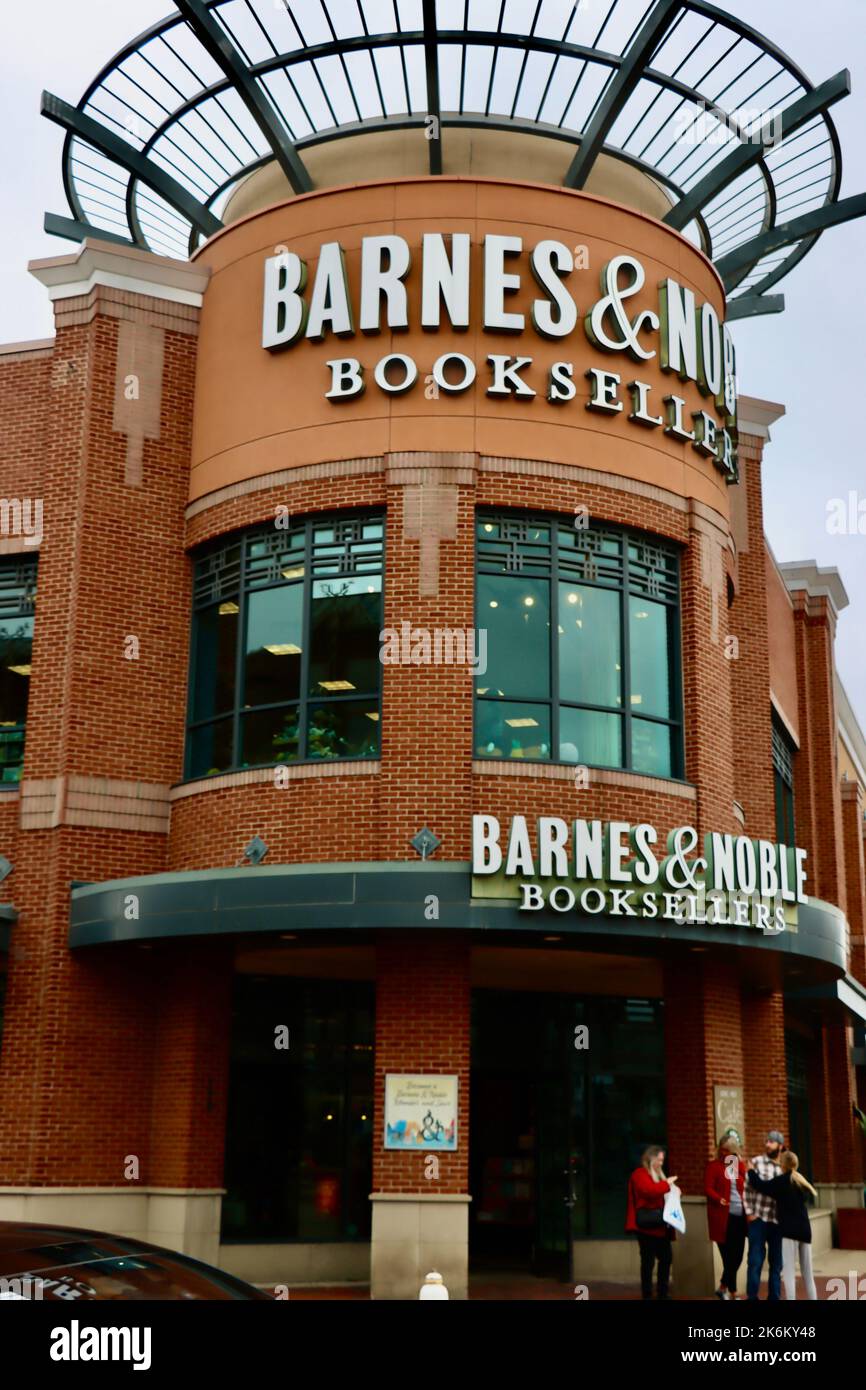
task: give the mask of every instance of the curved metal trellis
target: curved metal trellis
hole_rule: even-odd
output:
[[[314,187],[303,154],[313,146],[361,132],[428,128],[433,121],[438,138],[428,140],[430,174],[440,174],[449,130],[481,127],[536,133],[574,146],[563,184],[583,188],[600,154],[612,155],[652,176],[671,200],[666,222],[698,241],[716,262],[731,296],[732,317],[780,310],[781,297],[766,295],[811,247],[824,228],[866,212],[863,197],[840,200],[841,152],[829,109],[851,89],[846,71],[815,88],[797,65],[754,28],[704,0],[610,0],[600,7],[575,0],[175,0],[177,10],[126,45],[96,77],[75,107],[45,93],[42,113],[64,127],[63,182],[73,217],[47,216],[46,229],[66,237],[103,236],[181,259],[221,225],[219,210],[243,177],[275,159],[298,194]]]

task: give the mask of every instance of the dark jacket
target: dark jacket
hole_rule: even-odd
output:
[[[804,1243],[811,1243],[811,1227],[806,1202],[806,1191],[793,1181],[788,1172],[768,1180],[760,1179],[754,1171],[750,1169],[748,1176],[749,1185],[773,1198],[776,1202],[777,1217],[781,1236]]]

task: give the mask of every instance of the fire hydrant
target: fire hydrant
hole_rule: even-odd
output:
[[[433,1271],[426,1275],[425,1282],[419,1293],[419,1300],[449,1300],[449,1294],[440,1273]]]

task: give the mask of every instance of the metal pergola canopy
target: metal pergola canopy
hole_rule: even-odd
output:
[[[851,89],[847,71],[814,86],[789,57],[751,26],[702,0],[417,0],[176,0],[176,11],[126,45],[92,82],[76,107],[46,92],[42,112],[65,129],[64,182],[72,217],[48,215],[47,230],[73,239],[99,235],[181,259],[222,225],[219,212],[244,175],[276,160],[297,194],[314,188],[304,157],[309,147],[356,133],[394,129],[427,130],[430,174],[441,175],[449,131],[465,126],[532,132],[573,145],[564,186],[583,188],[600,154],[616,156],[657,180],[672,202],[666,221],[701,246],[720,269],[731,299],[731,318],[781,310],[782,296],[767,294],[811,247],[824,228],[866,212],[864,197],[840,199],[842,152],[829,109]]]

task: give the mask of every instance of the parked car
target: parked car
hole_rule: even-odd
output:
[[[80,1229],[43,1224],[0,1222],[0,1299],[62,1300],[68,1303],[96,1300],[272,1300],[272,1296],[210,1265],[180,1254],[131,1238]]]

